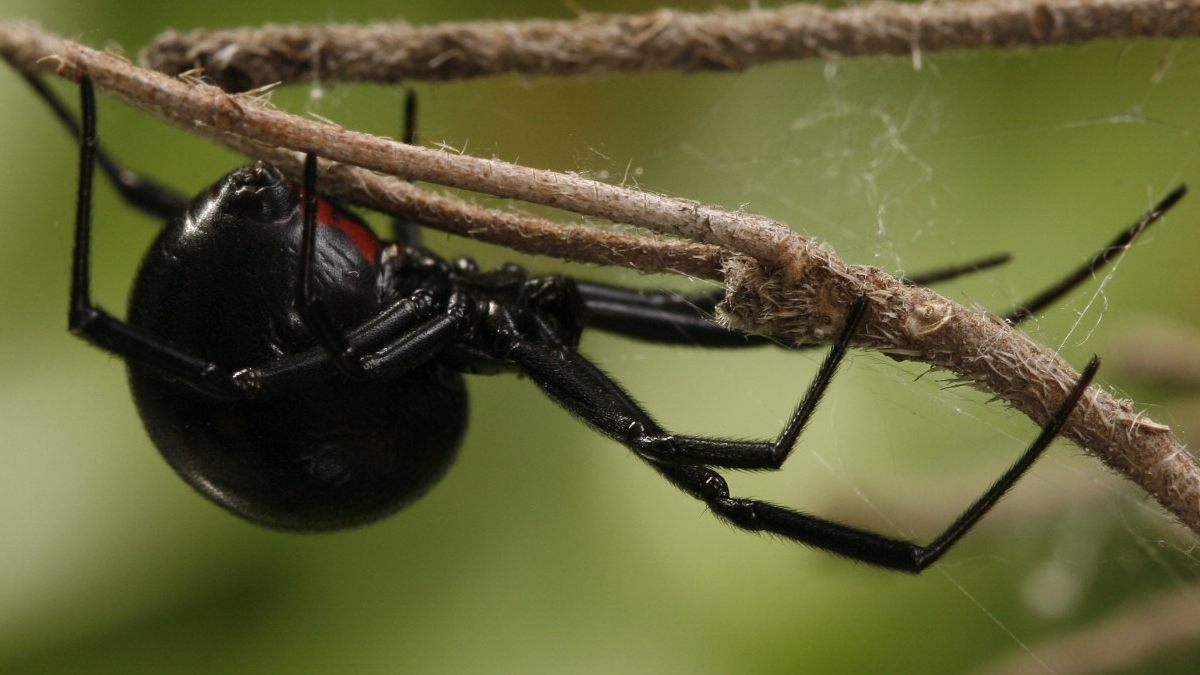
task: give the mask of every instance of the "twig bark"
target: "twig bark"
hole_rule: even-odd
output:
[[[282,151],[311,151],[340,165],[323,179],[322,188],[341,196],[370,196],[384,190],[399,190],[400,181],[371,182],[379,177],[366,169],[558,207],[716,245],[733,252],[724,258],[727,298],[722,308],[730,323],[804,343],[826,341],[843,322],[846,309],[857,298],[867,294],[873,303],[856,344],[877,349],[899,359],[919,360],[950,370],[1044,424],[1078,374],[1062,359],[989,313],[969,310],[927,289],[911,287],[875,268],[845,264],[829,250],[795,234],[786,225],[764,218],[542,170],[411,146],[282,113],[256,99],[228,94],[212,86],[140,69],[123,60],[53,36],[29,24],[0,24],[0,53],[21,68],[54,69],[73,80],[88,74],[98,87],[152,113],[259,156],[277,159]],[[1138,484],[1193,531],[1200,533],[1200,469],[1167,428],[1135,412],[1130,401],[1117,400],[1098,386],[1091,387],[1068,422],[1063,433]],[[678,262],[652,261],[641,269],[668,270]],[[589,239],[596,230],[579,227],[577,234]],[[412,196],[394,197],[402,205]]]
[[[547,221],[543,219],[481,207],[458,198],[426,190],[405,181],[364,171],[347,172],[351,167],[326,163],[328,181],[339,186],[339,193],[349,201],[452,233],[528,252],[578,261],[625,266],[640,270],[673,272],[701,278],[720,279],[723,254],[718,247],[684,240],[649,237],[643,235]],[[31,22],[0,23],[0,54],[19,68],[28,70],[56,68],[66,49],[66,42]],[[216,126],[188,122],[186,111],[175,121],[199,134],[213,138],[245,154],[270,161],[294,176],[301,176],[302,157],[251,137],[226,134]],[[144,84],[145,103],[170,96],[149,94],[155,84]],[[138,69],[113,59],[113,68],[138,73]],[[235,111],[244,99],[228,99],[224,105]],[[209,102],[225,98],[215,91],[209,91]],[[177,81],[170,86],[187,89]]]
[[[1184,0],[980,0],[973,2],[873,3],[836,9],[800,4],[771,9],[690,13],[664,9],[641,15],[586,15],[576,20],[456,23],[421,26],[399,23],[369,25],[292,25],[162,34],[140,54],[143,65],[173,75],[198,67],[228,91],[242,91],[276,82],[337,81],[447,80],[509,73],[548,75],[665,70],[738,70],[782,60],[887,54],[910,55],[916,60],[924,53],[956,49],[1003,48],[1077,43],[1106,38],[1200,36],[1200,4]]]

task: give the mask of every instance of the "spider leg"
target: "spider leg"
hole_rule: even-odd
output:
[[[234,375],[240,386],[252,395],[293,390],[330,380],[337,372],[346,372],[334,359],[341,358],[349,359],[351,372],[361,379],[378,379],[395,377],[424,363],[441,351],[449,341],[456,337],[466,314],[454,306],[440,313],[430,289],[422,288],[394,303],[376,316],[338,337],[347,346],[341,355],[331,353],[327,345],[321,344],[301,352],[283,357],[261,366],[243,369]]]
[[[1037,437],[1019,459],[939,535],[924,545],[823,519],[762,501],[732,497],[726,482],[711,466],[742,468],[774,468],[778,444],[787,440],[795,420],[801,419],[796,435],[839,361],[838,346],[847,344],[867,302],[860,300],[838,341],[777,444],[689,438],[668,436],[617,383],[573,349],[547,346],[539,340],[514,335],[503,352],[526,373],[557,403],[649,461],[660,474],[689,494],[703,501],[720,517],[742,529],[768,532],[871,564],[902,571],[919,572],[935,562],[975,524],[1031,466],[1062,429],[1099,367],[1099,359],[1094,356]]]
[[[112,182],[125,202],[146,213],[164,219],[170,219],[183,213],[190,201],[187,197],[155,181],[135,173],[120,166],[103,147],[95,145],[94,155],[102,170]],[[83,132],[68,108],[39,77],[31,73],[21,71],[22,76],[30,86],[51,109],[57,118],[72,134],[78,141],[82,142]]]
[[[444,312],[405,332],[373,352],[361,357],[361,369],[365,376],[372,378],[392,379],[430,360],[451,344],[459,340],[469,321],[469,305],[462,295],[456,293],[451,297],[449,305]]]
[[[356,345],[352,345],[340,328],[335,325],[322,300],[317,296],[313,285],[316,272],[315,254],[317,203],[317,156],[313,153],[306,153],[303,192],[304,198],[302,240],[300,249],[301,259],[297,277],[295,306],[306,327],[328,354],[339,370],[351,377],[361,377],[363,373]]]
[[[96,346],[134,362],[143,364],[215,396],[236,396],[241,392],[231,373],[212,362],[191,356],[123,322],[92,302],[90,294],[90,247],[92,192],[97,145],[95,98],[90,78],[84,76],[80,81],[83,126],[80,135],[80,162],[72,271],[72,282],[69,315],[69,327],[72,332]]]
[[[716,306],[724,296],[723,288],[696,294],[686,294],[667,291],[639,290],[592,282],[576,281],[584,304],[581,317],[586,326],[654,343],[713,348],[754,347],[778,343],[768,336],[750,334],[723,326],[713,318]],[[927,271],[904,279],[908,285],[924,285],[949,280],[1004,264],[1011,258],[1001,253],[965,263]],[[802,345],[794,348],[810,348],[816,345]]]
[[[354,352],[355,367],[362,379],[393,379],[428,362],[459,338],[467,315],[453,304],[446,313],[415,323],[411,323],[426,312],[420,311],[405,315],[406,322],[394,322],[402,329],[398,336],[380,347],[359,355],[357,348]],[[288,356],[259,367],[245,369],[235,374],[240,386],[253,393],[293,390],[330,379],[336,371],[328,367],[332,358],[322,345],[300,353]],[[350,334],[348,341],[352,344],[362,340],[358,339],[365,331],[361,327]]]
[[[315,252],[317,200],[317,156],[309,152],[305,159],[304,189],[305,207],[295,305],[305,325],[333,364],[346,375],[362,379],[395,377],[435,356],[451,340],[456,337],[467,318],[467,305],[461,295],[452,295],[449,306],[442,315],[434,316],[436,306],[433,289],[436,280],[393,306],[369,323],[370,330],[347,335],[335,324],[313,285],[316,271]],[[295,359],[284,358],[248,373],[260,387],[276,382],[291,381],[293,386],[306,376],[319,375],[314,370],[315,363],[305,355]],[[372,337],[399,335],[381,347],[375,346]],[[368,349],[375,349],[374,353],[363,353]]]
[[[712,313],[724,294],[722,288],[706,293],[687,295],[661,291],[635,290],[597,283],[577,281],[576,285],[583,300],[581,319],[588,326],[649,342],[704,347],[751,347],[772,343],[766,336],[751,335],[724,327],[713,318]]]
[[[896,570],[916,573],[925,569],[938,560],[982,518],[1032,465],[1058,434],[1083,395],[1099,367],[1099,359],[1094,356],[1037,437],[1016,462],[941,533],[925,545],[845,525],[758,500],[732,497],[725,481],[718,473],[703,467],[657,466],[662,474],[682,489],[707,503],[718,516],[742,529],[767,532],[864,562]]]
[[[416,144],[417,106],[417,100],[415,92],[410,89],[405,92],[404,111],[401,125],[403,130],[402,142],[409,145]],[[421,226],[415,222],[399,218],[393,218],[391,222],[393,239],[399,243],[414,246],[421,245]]]
[[[1005,264],[1011,260],[1011,256],[1007,254],[995,254],[968,262],[925,271],[913,275],[899,278],[907,285],[916,286],[927,286],[937,283],[954,279]]]
[[[1011,324],[1015,325],[1027,319],[1045,307],[1053,303],[1085,281],[1125,251],[1129,249],[1137,238],[1151,225],[1157,221],[1181,199],[1188,192],[1186,186],[1180,185],[1171,192],[1130,226],[1123,231],[1089,260],[1026,301],[1015,306],[1003,315],[1005,320]]]
[[[525,371],[555,401],[600,431],[620,442],[655,464],[702,465],[749,469],[777,469],[785,461],[835,373],[849,346],[850,338],[864,317],[868,302],[864,297],[853,306],[845,326],[802,400],[797,406],[788,423],[774,442],[732,440],[667,434],[619,385],[574,349],[549,346],[542,340],[517,337],[505,348],[505,356]]]
[[[584,302],[583,319],[585,324],[602,330],[653,342],[706,347],[745,347],[758,346],[772,342],[768,337],[748,334],[720,326],[711,316],[724,294],[721,290],[693,295],[659,291],[632,290],[603,284],[578,282]],[[1180,185],[1086,262],[1026,301],[1017,305],[1004,314],[1004,319],[1015,326],[1058,300],[1097,272],[1130,247],[1147,228],[1158,220],[1186,194],[1186,187]],[[1009,256],[1000,254],[958,265],[932,270],[902,279],[907,285],[928,285],[990,268],[1008,262]]]

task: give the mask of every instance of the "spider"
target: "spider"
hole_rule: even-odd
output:
[[[1058,434],[1099,367],[1094,357],[1022,456],[931,543],[923,545],[732,494],[719,468],[774,470],[783,465],[872,306],[865,296],[853,303],[818,373],[776,440],[768,442],[677,435],[665,431],[623,388],[577,350],[583,329],[593,328],[661,343],[709,347],[746,347],[772,343],[769,339],[726,329],[711,318],[720,293],[686,296],[531,274],[515,264],[484,272],[470,259],[445,260],[422,246],[412,225],[397,222],[395,242],[380,241],[360,218],[319,193],[317,157],[307,154],[303,183],[297,186],[264,161],[234,170],[191,200],[119,166],[98,143],[94,90],[87,76],[80,79],[82,125],[34,75],[25,77],[79,139],[79,171],[69,321],[71,332],[126,361],[132,392],[146,430],[168,463],[194,488],[232,513],[267,527],[305,531],[334,530],[373,522],[413,502],[441,476],[454,458],[468,420],[464,375],[515,372],[527,376],[552,400],[598,431],[625,446],[673,485],[707,505],[715,515],[741,529],[769,533],[884,568],[917,573],[932,564],[966,533],[1025,472]],[[93,303],[90,296],[90,249],[93,176],[97,162],[131,206],[169,220],[141,262],[124,322]],[[1015,324],[1098,269],[1182,196],[1180,187],[1070,277],[1008,315]],[[928,278],[951,276],[978,268],[970,266]]]

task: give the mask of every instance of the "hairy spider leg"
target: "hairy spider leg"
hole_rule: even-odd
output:
[[[1111,261],[1130,248],[1136,239],[1151,225],[1158,220],[1177,203],[1187,192],[1186,185],[1179,185],[1089,260],[1025,302],[1015,306],[1004,315],[1006,321],[1014,325],[1028,318],[1040,310],[1053,303],[1092,276]]]
[[[774,442],[729,440],[668,434],[612,379],[573,349],[554,348],[541,342],[527,339],[517,341],[508,356],[521,367],[558,403],[590,424],[653,463],[705,465],[744,469],[778,469],[787,458],[835,374],[849,347],[852,336],[864,318],[869,302],[862,297],[851,307],[844,326],[805,394]]]
[[[1080,400],[1099,367],[1099,359],[1094,356],[1032,444],[1012,466],[939,535],[925,545],[841,524],[758,500],[732,497],[723,476],[707,466],[774,468],[761,465],[767,449],[774,453],[772,444],[752,444],[716,439],[700,439],[667,435],[620,386],[575,350],[549,347],[532,340],[516,340],[507,353],[555,402],[649,461],[659,473],[685,492],[705,502],[717,515],[743,530],[768,532],[873,565],[916,574],[935,562],[993,507],[1053,441]],[[699,460],[699,464],[669,463],[648,457],[646,439],[657,443],[666,439],[677,447],[665,457],[673,462]],[[830,354],[804,400],[813,399],[813,390],[822,390],[839,358]],[[800,417],[806,405],[803,401],[792,418]],[[743,461],[735,455],[741,449],[750,457]],[[843,338],[852,331],[843,330]]]
[[[1093,356],[1079,378],[1068,392],[1040,434],[1015,463],[940,534],[928,544],[923,545],[822,519],[758,500],[733,498],[721,476],[713,471],[698,467],[676,467],[659,469],[671,480],[706,502],[716,514],[742,529],[769,532],[798,542],[815,546],[860,561],[900,571],[919,573],[938,560],[981,519],[1033,464],[1059,433],[1086,390],[1100,365],[1099,357]]]

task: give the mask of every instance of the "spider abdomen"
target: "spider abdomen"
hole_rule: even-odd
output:
[[[298,530],[332,530],[368,523],[393,513],[424,493],[453,462],[467,419],[467,396],[460,376],[435,365],[416,370],[400,380],[379,383],[342,380],[300,394],[249,401],[215,399],[168,380],[147,368],[130,366],[131,387],[144,425],[163,456],[188,483],[216,502],[246,519],[275,528]]]
[[[433,362],[389,381],[367,381],[340,376],[282,394],[264,395],[251,400],[217,398],[170,379],[146,365],[129,364],[131,388],[143,422],[160,452],[184,479],[203,494],[242,517],[271,527],[299,530],[341,529],[385,517],[419,496],[438,479],[453,460],[466,424],[467,398],[461,375]],[[144,258],[130,300],[129,323],[180,350],[230,369],[260,366],[315,345],[295,307],[302,223],[297,190],[269,166],[258,165],[234,171],[196,199],[184,216],[168,224]],[[327,227],[318,227],[315,289],[339,329],[346,330],[374,315],[393,295],[380,274],[380,244],[361,221],[321,200]]]

